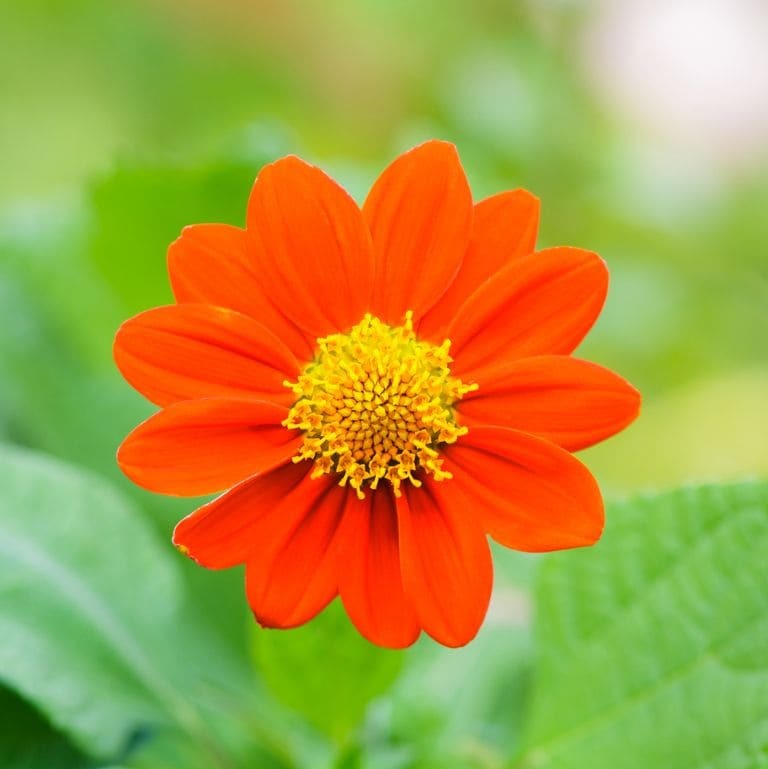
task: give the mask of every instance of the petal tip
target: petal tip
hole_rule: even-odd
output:
[[[295,154],[291,153],[264,165],[260,170],[257,177],[256,182],[263,178],[266,171],[267,176],[274,173],[291,173],[318,172],[326,176],[325,172],[318,166],[307,161]]]
[[[454,143],[448,140],[433,138],[424,141],[414,146],[410,151],[431,150],[450,153],[458,157],[458,149]]]

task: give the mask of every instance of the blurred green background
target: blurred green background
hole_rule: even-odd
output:
[[[597,250],[610,264],[612,286],[605,312],[579,354],[621,372],[644,394],[643,417],[624,434],[583,454],[610,499],[695,482],[727,481],[768,476],[768,8],[751,0],[663,3],[658,0],[478,2],[169,0],[134,2],[4,0],[0,8],[0,432],[5,521],[0,556],[0,767],[48,769],[122,765],[132,767],[425,767],[578,766],[577,759],[529,751],[524,734],[539,640],[531,630],[532,597],[540,561],[498,550],[496,589],[487,624],[472,646],[449,652],[424,639],[407,653],[377,651],[358,638],[335,608],[307,628],[285,634],[257,631],[248,619],[239,572],[207,573],[178,556],[168,541],[172,526],[194,503],[155,497],[134,488],[114,467],[115,446],[151,409],[118,377],[111,360],[111,338],[122,319],[170,299],[164,252],[183,225],[211,220],[242,225],[248,191],[261,165],[290,152],[322,165],[361,201],[377,173],[399,152],[431,136],[456,142],[476,197],[523,186],[542,198],[541,246],[568,244]]]

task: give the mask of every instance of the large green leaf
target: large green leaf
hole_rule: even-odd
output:
[[[205,628],[187,604],[173,559],[177,557],[171,547],[162,547],[136,510],[99,478],[38,455],[0,447],[0,623],[0,679],[18,691],[86,751],[97,756],[117,755],[133,736],[163,725],[184,732],[190,740],[210,744],[212,737],[203,713],[219,710],[232,719],[242,705],[241,690],[248,687],[247,672],[230,658],[228,648]]]
[[[516,766],[535,769],[752,769],[768,765],[768,483],[687,489],[617,505],[609,512],[606,536],[596,548],[552,556],[541,570],[537,593],[538,606],[537,635],[539,657],[532,714],[528,726],[525,752]]]
[[[256,630],[253,636],[253,646],[256,663],[268,686],[280,700],[300,713],[311,723],[339,743],[343,742],[359,724],[370,700],[388,688],[397,676],[402,664],[402,652],[378,648],[361,637],[351,624],[340,603],[336,601],[310,623],[300,628],[288,631]]]

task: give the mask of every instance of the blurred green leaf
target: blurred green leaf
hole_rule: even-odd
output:
[[[447,649],[425,639],[409,651],[405,669],[386,701],[378,703],[366,729],[366,769],[381,769],[392,766],[425,769],[468,769],[472,767],[498,767],[518,746],[522,716],[529,704],[532,646],[528,621],[528,598],[525,592],[497,584],[488,617],[477,638],[464,648]]]
[[[443,647],[424,637],[406,653],[404,668],[389,693],[374,704],[365,723],[363,765],[367,769],[466,769],[498,767],[518,746],[522,718],[529,702],[532,653],[530,587],[540,557],[511,550],[492,543],[494,566],[494,591],[487,617],[477,637],[467,646],[457,649]]]
[[[83,373],[90,373],[97,368],[111,368],[111,339],[123,316],[115,296],[103,279],[88,261],[87,252],[91,222],[91,213],[79,197],[53,201],[28,201],[17,204],[0,213],[0,251],[3,256],[3,269],[0,273],[0,289],[7,283],[7,298],[14,306],[8,310],[9,320],[13,318],[11,311],[19,313],[14,324],[25,330],[24,303],[31,302],[31,306],[42,309],[49,327],[45,331],[51,343],[54,335],[65,339],[67,348],[73,350],[85,366]],[[18,296],[13,296],[18,287],[22,289]],[[33,357],[33,362],[42,363],[41,359]]]
[[[0,685],[0,769],[87,769],[93,764],[48,724],[35,709],[7,688]]]
[[[279,699],[303,715],[311,723],[339,743],[343,743],[360,723],[369,702],[388,688],[397,676],[402,664],[403,653],[376,647],[359,635],[350,622],[340,602],[336,601],[314,620],[301,628],[288,631],[258,629],[253,632],[253,648],[256,665],[268,686]]]
[[[3,492],[0,502],[0,670],[5,681],[37,705],[60,728],[69,734],[82,746],[100,757],[119,753],[136,729],[168,720],[167,710],[186,712],[190,707],[174,692],[149,643],[155,627],[166,626],[180,600],[180,583],[169,559],[131,509],[110,488],[93,477],[34,454],[1,447],[0,464]]]
[[[533,707],[522,759],[514,765],[526,769],[649,769],[755,769],[768,766],[768,486],[768,482],[683,490],[634,500],[611,508],[606,535],[596,548],[553,555],[539,571],[537,633],[539,655]]]
[[[280,711],[266,712],[255,682],[226,644],[206,626],[188,600],[173,558],[180,558],[170,547],[162,548],[136,510],[101,479],[38,454],[0,446],[0,597],[0,679],[25,697],[88,754],[113,758],[153,737],[158,730],[172,733],[199,762],[188,766],[223,767],[238,763],[239,749],[250,754],[261,745],[289,757],[293,751]],[[228,734],[227,749],[218,744],[219,732]]]
[[[95,265],[124,304],[127,316],[153,306],[171,303],[172,297],[166,267],[166,254],[168,247],[179,235],[184,226],[204,222],[218,222],[244,226],[248,195],[261,163],[222,162],[198,167],[151,166],[123,167],[103,179],[93,188],[91,196],[94,218],[91,252]]]
[[[120,437],[148,414],[149,408],[128,386],[123,386],[111,360],[111,339],[122,315],[115,312],[115,299],[84,258],[85,244],[83,216],[77,207],[28,206],[18,208],[15,216],[0,218],[0,251],[3,255],[3,268],[0,272],[0,432],[16,441],[42,449],[115,478],[119,477],[114,458]]]

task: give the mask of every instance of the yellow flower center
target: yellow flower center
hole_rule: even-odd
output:
[[[422,483],[414,474],[420,469],[441,482],[452,475],[441,468],[439,445],[452,443],[469,430],[457,424],[453,405],[467,393],[478,388],[476,384],[467,385],[450,374],[449,339],[439,346],[417,339],[413,329],[412,312],[408,311],[402,326],[391,326],[369,314],[348,332],[317,339],[317,355],[304,369],[295,382],[284,382],[298,397],[283,425],[304,431],[303,443],[293,461],[314,460],[313,479],[334,472],[341,474],[340,486],[349,484],[362,500],[364,484],[375,490],[382,478],[390,480],[397,496],[401,495],[401,483],[407,480],[417,487]]]

